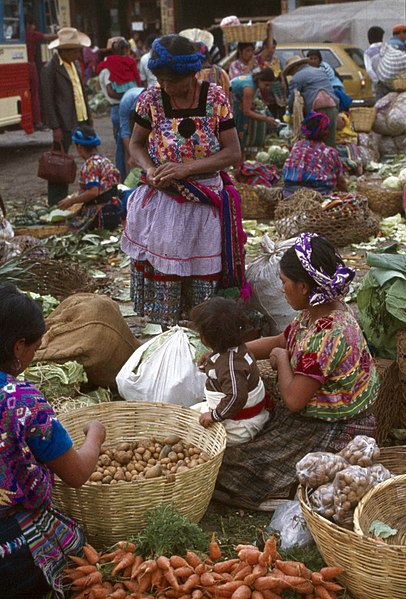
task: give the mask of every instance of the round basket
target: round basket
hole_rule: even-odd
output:
[[[394,91],[400,91],[398,92],[406,91],[406,78],[402,79],[394,79],[392,82],[392,87]]]
[[[211,460],[188,471],[176,474],[174,482],[167,482],[165,477],[125,483],[118,485],[95,485],[88,482],[78,489],[70,488],[57,478],[53,495],[55,501],[62,511],[80,523],[84,528],[88,541],[98,548],[109,546],[138,532],[145,525],[145,511],[163,503],[172,503],[192,521],[197,522],[203,517],[210,501],[226,444],[225,428],[218,422],[206,429],[198,423],[199,414],[189,408],[172,404],[162,404],[146,402],[113,402],[83,408],[61,415],[60,420],[67,430],[77,448],[83,443],[83,425],[93,419],[99,419],[105,426],[107,432],[105,446],[111,446],[121,442],[145,439],[154,436],[159,439],[171,434],[177,435],[207,452]]]
[[[357,107],[355,108],[351,108],[349,109],[351,121],[353,127],[356,132],[362,132],[369,133],[373,126],[375,120],[376,114],[376,109],[373,107]]]
[[[236,183],[235,186],[241,197],[241,201],[242,217],[245,219],[268,220],[273,218],[277,203],[282,196],[281,188],[271,188],[261,185],[252,185],[241,183]]]
[[[371,524],[375,519],[383,522],[398,531],[396,535],[391,536],[384,540],[387,545],[396,546],[399,552],[404,554],[405,560],[405,578],[406,576],[406,512],[405,508],[406,492],[406,475],[401,475],[385,481],[377,485],[373,488],[361,499],[354,512],[354,532],[360,536],[370,538],[371,534],[369,530]],[[406,591],[406,580],[404,580],[404,587]]]
[[[354,599],[405,599],[406,577],[406,555],[393,547],[380,544],[371,539],[361,537],[353,531],[347,530],[326,519],[310,509],[305,487],[299,486],[297,494],[308,527],[325,562],[329,566],[338,566],[344,568],[344,573],[338,578]],[[380,461],[383,465],[397,474],[406,474],[406,446],[398,447],[382,448]]]
[[[225,45],[234,42],[254,42],[261,41],[267,37],[267,23],[255,23],[251,25],[233,25],[222,27]]]
[[[392,216],[399,213],[403,212],[403,192],[401,191],[386,189],[381,186],[379,182],[373,182],[359,181],[357,184],[357,191],[361,193],[367,197],[369,208],[374,212],[384,217]]]

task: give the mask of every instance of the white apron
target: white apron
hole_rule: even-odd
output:
[[[225,419],[222,423],[226,429],[227,437],[227,446],[242,444],[253,439],[263,427],[269,418],[269,413],[264,407],[259,414],[251,418],[241,420]],[[226,394],[205,389],[205,393],[206,401],[200,402],[190,407],[201,413],[204,413],[215,409]],[[248,399],[243,409],[253,407],[262,401],[265,395],[265,389],[262,379],[260,379],[257,387],[248,394]]]

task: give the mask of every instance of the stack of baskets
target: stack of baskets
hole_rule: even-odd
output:
[[[225,45],[234,42],[254,42],[261,41],[267,37],[267,23],[263,22],[259,22],[251,25],[231,25],[222,27]]]
[[[406,476],[401,476],[378,485],[364,497],[358,508],[358,522],[356,532],[342,528],[311,510],[305,488],[299,486],[298,495],[304,517],[319,550],[327,565],[343,567],[344,573],[338,578],[354,599],[404,599],[406,595],[406,546],[381,544],[366,536],[358,534],[361,527],[365,531],[365,523],[377,512],[364,508],[376,493],[381,493],[380,489],[384,489],[387,503],[385,514],[380,519],[389,524],[388,513],[394,514],[392,522],[396,523],[395,528],[401,528],[403,543],[405,527],[404,507]],[[394,474],[406,474],[406,446],[382,448],[380,462]],[[398,480],[401,481],[401,494],[398,493]],[[381,505],[386,503],[382,500]]]
[[[373,107],[358,107],[354,108],[349,108],[350,116],[353,128],[356,132],[362,132],[369,133],[373,126],[375,120],[376,114],[376,109]]]
[[[242,183],[236,183],[235,186],[241,197],[242,218],[247,219],[268,220],[273,218],[276,206],[282,195],[281,187],[269,188],[263,185],[253,185]]]
[[[392,216],[399,213],[403,212],[403,192],[384,188],[381,179],[372,179],[369,181],[357,181],[357,191],[366,196],[368,200],[368,205],[372,211],[384,217]]]
[[[146,510],[164,503],[173,503],[177,509],[191,520],[197,523],[203,516],[210,501],[226,444],[226,435],[224,427],[217,423],[206,429],[198,424],[199,414],[189,408],[172,404],[163,404],[144,402],[113,402],[82,408],[60,416],[60,420],[68,431],[76,447],[83,443],[83,426],[92,419],[98,419],[105,425],[107,433],[105,446],[112,446],[122,442],[146,439],[153,437],[159,440],[171,434],[178,435],[183,440],[191,443],[207,452],[210,457],[208,461],[188,471],[175,474],[174,481],[168,482],[165,476],[146,480],[113,485],[97,485],[88,482],[78,489],[69,488],[57,478],[53,498],[63,512],[72,517],[83,526],[88,541],[98,548],[109,546],[138,532],[145,524]]]

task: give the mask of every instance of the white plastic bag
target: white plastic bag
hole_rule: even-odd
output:
[[[273,334],[277,334],[283,331],[295,317],[296,313],[287,302],[282,290],[282,284],[279,275],[279,264],[282,257],[286,250],[294,244],[295,239],[288,239],[274,243],[266,233],[262,238],[260,244],[261,250],[261,254],[248,265],[246,271],[246,278],[252,287],[252,294],[250,302],[250,306],[273,320],[275,327]]]
[[[299,501],[296,499],[291,501],[286,501],[277,507],[273,515],[269,525],[266,530],[270,534],[277,530],[280,533],[281,541],[280,549],[288,549],[295,546],[305,546],[311,544],[313,540],[312,536],[306,525]]]
[[[183,327],[176,326],[140,346],[127,361],[117,375],[116,382],[120,396],[129,401],[147,401],[163,403],[172,403],[186,406],[190,406],[203,400],[206,375],[197,368],[195,361],[196,350],[191,341],[198,343],[197,334]]]

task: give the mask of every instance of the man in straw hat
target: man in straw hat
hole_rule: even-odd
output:
[[[293,55],[287,60],[284,72],[285,77],[290,76],[288,106],[292,113],[295,93],[297,90],[302,95],[304,103],[304,116],[307,116],[310,112],[315,111],[326,114],[330,118],[330,123],[327,135],[324,140],[327,145],[335,147],[336,128],[338,113],[338,99],[335,95],[331,82],[325,72],[321,69],[310,66],[309,59],[297,55]]]
[[[92,127],[92,119],[79,69],[75,62],[79,59],[82,47],[90,47],[91,41],[87,35],[71,27],[60,28],[57,34],[57,38],[48,45],[49,49],[57,50],[45,67],[42,74],[42,80],[45,112],[48,126],[52,129],[53,141],[59,148],[61,144],[66,153],[71,143],[71,131],[79,125],[87,124]],[[48,182],[48,205],[53,205],[68,195],[68,185]]]

